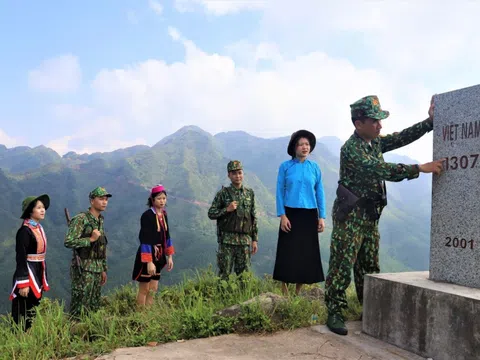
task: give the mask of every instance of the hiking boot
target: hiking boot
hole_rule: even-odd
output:
[[[327,323],[327,327],[333,332],[340,335],[347,335],[348,331],[345,325],[345,323],[342,315],[337,313],[333,313],[335,314],[329,314],[328,316]]]

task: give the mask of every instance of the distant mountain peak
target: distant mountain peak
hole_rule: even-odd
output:
[[[194,135],[198,136],[202,138],[206,138],[210,139],[214,137],[213,136],[199,127],[194,125],[188,125],[184,126],[172,134],[164,138],[154,145],[152,148],[157,148],[155,147],[161,146],[188,135]]]
[[[181,128],[171,135],[186,133],[187,132],[196,132],[198,133],[212,135],[199,127],[195,125],[186,125]]]

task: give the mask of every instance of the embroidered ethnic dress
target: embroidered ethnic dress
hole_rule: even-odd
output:
[[[141,217],[141,226],[139,234],[140,245],[136,255],[132,276],[132,280],[136,280],[142,282],[147,282],[151,279],[158,280],[160,276],[160,272],[166,263],[166,256],[174,255],[174,249],[170,235],[167,213],[163,209],[160,214],[152,207],[144,212]],[[153,262],[156,267],[156,274],[153,276],[147,274],[147,262]]]
[[[41,299],[43,291],[48,291],[49,287],[47,279],[47,272],[45,258],[47,246],[47,238],[42,226],[38,223],[30,219],[25,219],[16,236],[16,269],[13,278],[13,284],[10,296],[10,300],[15,299],[18,295],[18,290],[22,288],[29,287],[36,299]]]

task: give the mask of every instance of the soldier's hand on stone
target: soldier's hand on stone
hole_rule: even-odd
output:
[[[420,172],[427,173],[434,173],[438,175],[442,172],[443,168],[443,164],[446,159],[440,159],[425,164],[419,165],[419,168]]]
[[[102,234],[98,231],[100,230],[94,229],[92,232],[91,236],[90,237],[90,241],[93,242],[97,241],[98,239],[101,235]]]
[[[234,201],[232,202],[231,202],[227,208],[227,212],[232,212],[236,210],[237,208],[237,203],[238,202]]]
[[[154,263],[152,262],[148,262],[147,265],[147,271],[149,275],[155,275],[156,269],[156,267]]]
[[[102,277],[101,280],[100,284],[101,286],[105,285],[105,284],[107,280],[107,274],[106,272],[102,272],[101,277]]]
[[[285,232],[289,232],[291,229],[291,224],[289,220],[286,215],[282,215],[281,218],[281,230]]]
[[[29,287],[27,287],[19,289],[19,295],[23,297],[27,297],[30,289]]]
[[[428,113],[429,117],[429,118],[433,123],[434,115],[434,96],[432,96],[430,106]]]
[[[257,253],[258,249],[258,242],[256,241],[252,241],[252,249],[251,254],[253,255]]]

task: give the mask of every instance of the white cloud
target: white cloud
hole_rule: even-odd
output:
[[[312,129],[318,136],[333,135],[345,138],[353,131],[349,116],[349,104],[366,94],[375,93],[380,95],[383,102],[391,107],[402,108],[393,101],[393,95],[389,85],[381,73],[371,69],[358,69],[347,60],[333,58],[322,52],[313,52],[291,59],[285,58],[274,44],[264,43],[251,46],[250,63],[254,63],[260,59],[272,60],[272,70],[258,72],[254,67],[237,65],[230,56],[205,53],[189,40],[185,40],[177,31],[171,30],[172,38],[182,42],[186,52],[185,61],[171,64],[158,60],[149,60],[124,69],[102,70],[92,84],[97,107],[126,124],[135,122],[138,130],[161,124],[164,136],[185,125],[195,124],[212,133],[229,130],[244,130],[258,136],[269,137],[286,136],[300,127]]]
[[[480,37],[476,36],[476,15],[480,10],[480,4],[470,3],[447,4],[427,1],[419,3],[370,1],[367,6],[363,2],[347,1],[328,3],[312,0],[304,0],[300,4],[287,0],[249,2],[192,0],[175,2],[178,7],[184,6],[183,11],[202,9],[209,14],[222,15],[248,9],[262,9],[262,18],[258,29],[250,36],[215,52],[205,52],[183,36],[176,28],[168,27],[170,37],[184,46],[185,58],[172,63],[157,59],[150,59],[122,68],[100,70],[92,82],[93,113],[83,115],[85,126],[109,119],[116,132],[98,146],[111,147],[117,139],[143,138],[150,145],[184,125],[197,125],[212,133],[230,130],[244,130],[258,136],[268,137],[285,136],[301,127],[310,129],[320,136],[333,135],[345,140],[353,131],[349,113],[349,104],[367,94],[377,94],[384,108],[390,110],[391,116],[383,122],[385,133],[401,130],[426,117],[431,94],[469,85],[476,76],[468,72],[480,54]],[[432,141],[431,134],[397,152],[425,161],[431,159]],[[71,147],[92,149],[88,142],[73,139],[67,143]]]
[[[65,136],[60,138],[49,141],[46,145],[47,147],[52,149],[56,151],[58,154],[63,155],[67,153],[71,150],[69,146],[69,142],[73,139],[73,136]]]
[[[74,136],[65,136],[48,142],[46,146],[54,150],[62,156],[71,151],[73,151],[79,154],[91,154],[97,152],[108,152],[137,145],[146,145],[146,140],[143,138],[136,138],[128,140],[124,140],[110,139],[103,143],[93,140],[92,137]]]
[[[178,41],[181,37],[181,35],[177,29],[172,27],[168,27],[168,33],[171,38],[176,41]]]
[[[394,72],[401,75],[407,74],[411,76],[430,74],[460,61],[474,61],[478,58],[480,41],[478,34],[477,15],[480,11],[480,2],[442,2],[427,0],[419,2],[407,1],[369,1],[367,6],[363,1],[343,0],[328,3],[314,0],[303,0],[301,6],[289,0],[276,0],[267,2],[262,15],[260,34],[291,49],[297,47],[329,48],[342,53],[358,62],[368,62],[370,66]],[[471,56],[469,60],[464,58]]]
[[[1,145],[5,145],[7,147],[13,147],[19,144],[18,140],[14,138],[9,136],[6,132],[1,129],[0,130],[0,143]]]
[[[157,1],[153,0],[149,0],[149,5],[150,7],[156,14],[161,15],[163,12],[163,6]]]
[[[28,75],[29,87],[34,90],[46,92],[73,92],[81,85],[81,71],[77,56],[71,55],[62,55],[57,57],[45,60],[38,68],[30,71]]]
[[[92,108],[71,106],[66,104],[54,106],[52,110],[59,120],[68,120],[71,126],[69,131],[72,135],[63,136],[49,141],[46,146],[51,148],[60,154],[63,155],[70,151],[73,151],[80,154],[98,152],[106,152],[137,145],[143,145],[147,144],[146,140],[141,136],[136,136],[135,131],[135,124],[129,124],[120,119],[109,116],[102,115]]]
[[[175,8],[181,12],[186,12],[193,11],[198,7],[202,8],[206,12],[218,16],[239,12],[245,10],[260,10],[264,8],[268,1],[266,0],[175,0]]]

